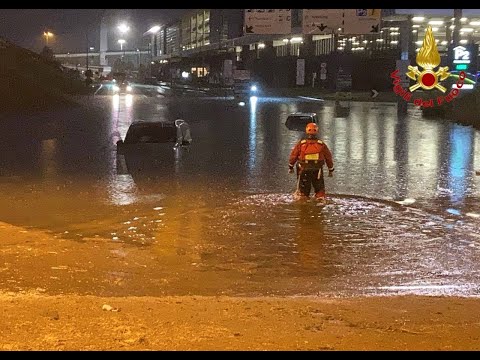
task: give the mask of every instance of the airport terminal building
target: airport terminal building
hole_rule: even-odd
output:
[[[268,85],[278,87],[295,85],[296,59],[306,58],[306,73],[319,73],[322,65],[326,70],[326,78],[324,82],[317,81],[318,86],[332,87],[336,81],[333,74],[338,73],[338,66],[342,66],[342,71],[351,71],[354,83],[369,88],[373,86],[379,89],[390,86],[388,79],[383,76],[395,67],[395,60],[402,58],[402,53],[408,52],[408,58],[414,58],[422,44],[427,26],[431,25],[440,56],[446,56],[449,45],[457,35],[459,44],[476,44],[480,39],[480,10],[462,10],[459,19],[458,31],[455,33],[455,24],[454,9],[382,9],[381,28],[378,33],[358,35],[326,34],[310,35],[302,34],[302,9],[292,9],[290,34],[275,35],[267,34],[244,34],[244,9],[196,9],[177,21],[159,27],[158,31],[150,34],[153,52],[152,57],[154,72],[164,79],[188,70],[196,79],[217,73],[221,74],[225,59],[232,60],[237,67],[250,70]],[[276,76],[272,71],[272,61],[276,64],[275,69],[281,69],[282,76]],[[306,76],[306,85],[310,85],[314,76]]]

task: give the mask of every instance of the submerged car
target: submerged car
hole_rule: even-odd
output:
[[[117,142],[117,173],[124,174],[128,173],[137,178],[165,175],[177,171],[184,153],[188,152],[192,139],[188,123],[180,119],[178,119],[173,122],[156,122],[136,121],[131,124],[124,139]]]
[[[192,141],[190,130],[188,123],[181,119],[177,119],[173,123],[167,122],[158,122],[136,121],[131,124],[124,139],[117,142],[117,151],[121,151],[147,144],[160,144],[172,149],[176,147],[190,145]]]
[[[305,131],[306,125],[309,123],[314,123],[318,124],[318,119],[316,113],[310,113],[296,112],[298,113],[293,113],[288,116],[286,121],[285,123],[286,127],[290,130],[299,131]]]

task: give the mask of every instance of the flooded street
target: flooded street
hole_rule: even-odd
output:
[[[473,128],[421,117],[421,111],[411,108],[407,117],[398,119],[394,103],[334,103],[302,98],[251,97],[243,107],[230,98],[161,98],[139,95],[93,96],[88,115],[76,108],[32,117],[1,119],[2,134],[0,168],[0,222],[16,226],[18,231],[47,232],[48,240],[37,234],[21,244],[12,236],[1,247],[0,291],[40,291],[50,294],[89,294],[105,296],[210,295],[248,296],[277,295],[313,295],[336,296],[409,294],[478,296],[480,292],[480,177],[474,174],[480,167],[480,133]],[[321,136],[334,155],[335,177],[325,179],[328,205],[295,201],[296,176],[288,174],[288,154],[303,133],[288,130],[284,123],[290,112],[317,112]],[[165,166],[153,151],[145,151],[141,157],[117,153],[116,145],[133,121],[172,121],[180,117],[191,125],[193,142],[188,151],[172,155]]]

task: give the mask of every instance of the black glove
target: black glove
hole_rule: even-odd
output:
[[[287,171],[291,174],[294,173],[294,167],[290,165],[289,166],[289,170]]]
[[[333,175],[334,169],[329,169],[328,177],[333,177]]]

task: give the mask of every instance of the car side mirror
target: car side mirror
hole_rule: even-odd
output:
[[[184,140],[180,141],[179,141],[175,143],[174,148],[188,148],[191,144],[191,142]]]
[[[181,119],[177,119],[176,121],[175,119],[175,125],[177,129],[177,136],[178,142],[176,143],[182,146],[182,147],[190,145],[192,141],[191,133],[189,124],[185,121]]]
[[[117,146],[117,151],[118,153],[122,153],[123,149],[124,142],[122,141],[124,140],[118,140],[116,144]]]

